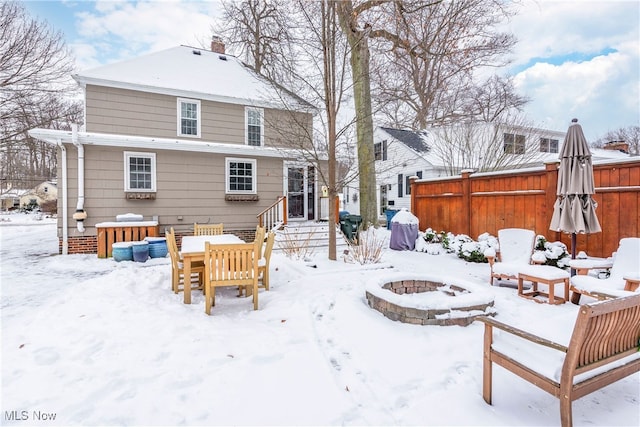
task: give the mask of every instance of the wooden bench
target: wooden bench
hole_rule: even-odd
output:
[[[567,427],[572,425],[572,402],[607,385],[640,371],[640,294],[627,297],[592,303],[580,306],[574,329],[568,344],[561,344],[505,324],[489,317],[477,318],[485,323],[483,369],[483,398],[488,404],[492,403],[492,363],[497,364],[557,397],[560,401],[561,426]],[[493,328],[499,328],[509,334],[504,337],[494,340]],[[531,354],[540,355],[538,366],[531,366]],[[509,344],[505,338],[514,338]],[[514,337],[519,337],[517,344]]]

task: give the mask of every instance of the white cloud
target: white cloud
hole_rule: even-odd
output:
[[[196,46],[200,46],[210,40],[211,28],[219,6],[219,2],[151,1],[125,2],[119,1],[98,1],[92,11],[86,11],[76,14],[78,33],[81,40],[77,41],[77,46],[92,44],[101,45],[101,58],[109,57],[109,62],[116,61],[182,44]]]
[[[526,114],[540,126],[556,130],[566,130],[573,116],[579,118],[588,139],[593,140],[603,135],[606,131],[628,126],[640,124],[640,33],[638,22],[640,2],[551,2],[526,3],[523,12],[509,24],[520,41],[516,48],[515,63],[520,71],[515,74],[515,82],[519,92],[530,97],[532,101],[525,109]],[[523,64],[532,64],[523,70]]]

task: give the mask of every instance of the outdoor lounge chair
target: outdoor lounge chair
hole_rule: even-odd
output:
[[[495,252],[495,257],[490,254],[484,254],[489,262],[491,270],[491,274],[489,283],[493,285],[494,279],[502,280],[500,279],[518,280],[519,271],[519,267],[531,264],[531,258],[533,253],[535,238],[535,232],[527,229],[512,228],[498,230],[499,250]]]
[[[627,297],[580,306],[571,336],[551,341],[549,335],[543,336],[508,325],[489,317],[477,318],[485,323],[483,361],[483,398],[488,404],[492,404],[492,364],[496,364],[558,398],[560,403],[560,420],[563,427],[572,427],[572,402],[621,379],[640,371],[640,353],[637,348],[640,337],[640,293]],[[522,397],[522,405],[526,404],[526,397]],[[500,329],[500,333],[494,333],[494,329]]]
[[[213,235],[223,235],[223,223],[217,224],[200,224],[194,223],[194,236]]]
[[[581,295],[586,295],[598,299],[606,299],[630,295],[634,294],[631,290],[630,282],[640,280],[640,238],[621,238],[617,251],[613,256],[609,277],[604,279],[600,279],[596,277],[584,274],[580,274],[572,277],[570,289],[573,293],[571,299],[574,304],[578,304],[580,300]],[[589,270],[585,260],[580,260],[579,263],[579,271],[585,272]],[[603,262],[594,262],[592,269],[599,269],[603,268]],[[576,262],[572,267],[578,267]],[[573,262],[569,262],[571,266]]]
[[[192,289],[202,289],[202,280],[204,273],[204,263],[199,263],[192,266],[190,280],[185,280],[184,273],[183,262],[177,246],[174,229],[172,227],[166,234],[167,247],[171,258],[172,274],[172,290],[177,294],[180,290],[184,290],[185,283],[189,283]]]

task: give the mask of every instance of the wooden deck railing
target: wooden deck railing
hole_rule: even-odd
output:
[[[257,216],[258,222],[261,227],[265,227],[266,232],[269,232],[270,230],[279,228],[287,223],[287,218],[286,214],[287,208],[287,203],[286,196],[280,196],[273,204],[261,212]]]

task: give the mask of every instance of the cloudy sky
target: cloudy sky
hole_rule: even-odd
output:
[[[593,141],[609,130],[640,124],[640,2],[636,0],[620,1],[571,1],[517,0],[519,14],[505,25],[519,40],[510,66],[497,72],[514,75],[520,93],[533,99],[524,112],[539,127],[565,131],[573,117],[578,117],[588,139]],[[78,70],[82,70],[178,45],[207,46],[211,35],[211,26],[220,12],[219,1],[187,1],[183,0],[161,1],[84,1],[62,0],[58,1],[28,1],[24,3],[28,11],[64,33],[66,42],[75,55]]]

